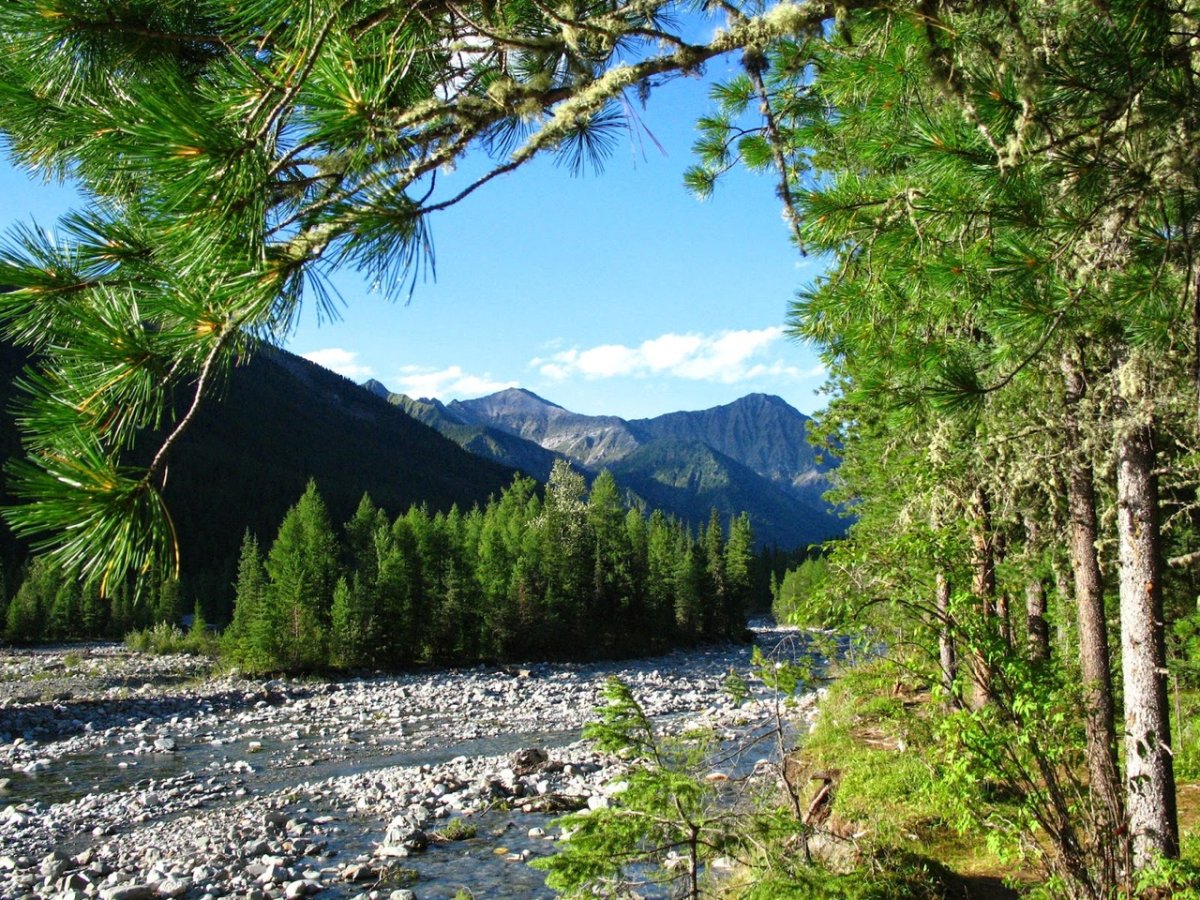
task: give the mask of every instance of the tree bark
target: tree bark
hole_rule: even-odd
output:
[[[1050,647],[1049,628],[1046,617],[1047,609],[1047,595],[1044,581],[1031,561],[1025,589],[1026,611],[1026,629],[1029,660],[1035,664],[1044,663],[1050,659]],[[1040,549],[1038,522],[1030,515],[1025,518],[1026,541],[1030,554],[1037,553]]]
[[[948,707],[959,707],[959,698],[956,692],[957,664],[956,648],[951,627],[951,612],[950,608],[951,590],[949,582],[943,571],[939,570],[936,574],[936,607],[940,625],[939,636],[939,654],[943,688],[947,698],[946,703]]]
[[[1049,629],[1046,617],[1047,607],[1047,596],[1044,581],[1039,577],[1031,574],[1026,585],[1026,615],[1028,655],[1030,662],[1037,664],[1048,662],[1050,656],[1050,644]]]
[[[1072,641],[1066,611],[1075,607],[1073,576],[1070,565],[1063,565],[1056,559],[1052,565],[1053,571],[1056,602],[1059,613],[1056,618],[1055,640],[1060,656],[1064,660],[1076,659],[1078,655]],[[1062,533],[1067,533],[1070,529],[1064,528]]]
[[[973,500],[975,515],[972,530],[973,558],[973,583],[972,587],[985,635],[990,634],[994,625],[996,592],[995,560],[990,511],[990,502],[986,491],[980,486],[975,489]],[[979,709],[992,701],[992,672],[985,648],[977,644],[973,652],[972,666],[973,688],[972,705]]]
[[[1078,420],[1078,406],[1087,389],[1082,370],[1068,354],[1063,356],[1066,410],[1064,428],[1066,445],[1070,450],[1067,478],[1067,498],[1071,559],[1074,578],[1082,688],[1085,715],[1086,751],[1091,787],[1103,819],[1099,826],[1108,833],[1116,836],[1124,819],[1119,772],[1117,768],[1114,705],[1102,583],[1097,554],[1097,519],[1092,466],[1083,447],[1083,436]]]
[[[1122,665],[1125,709],[1127,802],[1134,868],[1140,870],[1152,864],[1157,856],[1178,857],[1179,839],[1166,676],[1157,487],[1153,471],[1155,457],[1150,426],[1139,425],[1119,435],[1117,491],[1120,580]]]
[[[1006,592],[998,592],[996,600],[996,618],[1000,635],[1010,652],[1013,648],[1014,640],[1010,595]]]

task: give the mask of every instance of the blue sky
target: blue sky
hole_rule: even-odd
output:
[[[625,138],[600,175],[574,176],[545,159],[495,181],[432,220],[437,276],[418,283],[410,303],[388,303],[354,272],[343,273],[334,281],[345,302],[339,321],[321,321],[311,303],[285,346],[357,381],[374,377],[394,391],[446,400],[481,396],[508,386],[521,386],[576,412],[636,418],[725,404],[750,392],[776,393],[805,413],[820,407],[823,377],[815,353],[785,336],[782,328],[793,292],[820,273],[820,261],[802,259],[790,244],[770,178],[734,172],[710,200],[699,202],[682,187],[682,173],[692,162],[693,122],[708,106],[705,83],[691,78],[658,88],[639,117],[654,139],[641,134]],[[72,200],[69,190],[37,183],[0,161],[1,227],[30,218],[47,228]],[[441,175],[446,189],[465,173]],[[709,75],[721,78],[719,61]]]

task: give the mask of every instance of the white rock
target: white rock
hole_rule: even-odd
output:
[[[160,897],[177,898],[186,893],[190,886],[186,881],[169,876],[160,881],[156,886],[156,891]]]

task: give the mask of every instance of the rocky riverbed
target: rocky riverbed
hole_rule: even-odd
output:
[[[775,720],[779,698],[752,679],[750,699],[732,699],[724,685],[730,670],[748,675],[750,648],[744,644],[710,647],[650,659],[611,663],[438,670],[337,680],[293,679],[264,681],[214,673],[203,659],[136,655],[118,646],[102,645],[0,653],[0,804],[0,896],[81,898],[224,897],[451,897],[462,888],[477,897],[549,897],[540,874],[523,863],[554,851],[553,815],[569,809],[603,805],[622,765],[578,738],[609,676],[620,676],[665,731],[706,726],[733,743],[764,730]],[[796,633],[763,628],[755,633],[765,650],[787,656],[804,652]],[[727,766],[764,770],[772,748],[763,744]]]

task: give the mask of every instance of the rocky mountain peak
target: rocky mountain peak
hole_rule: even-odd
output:
[[[707,410],[670,413],[650,419],[633,420],[575,413],[526,389],[509,388],[484,397],[447,403],[391,395],[391,401],[476,454],[545,477],[556,458],[565,458],[591,474],[609,468],[623,488],[650,504],[701,524],[715,506],[724,518],[748,510],[762,542],[791,546],[822,539],[845,528],[822,497],[829,465],[818,461],[806,438],[808,418],[777,396],[758,392]]]
[[[508,388],[484,397],[463,401],[453,401],[447,406],[476,421],[495,420],[514,417],[543,419],[567,412],[564,408],[547,400],[528,390],[519,388]]]
[[[381,398],[386,400],[390,397],[391,393],[387,387],[377,380],[372,378],[360,385],[370,393]]]

